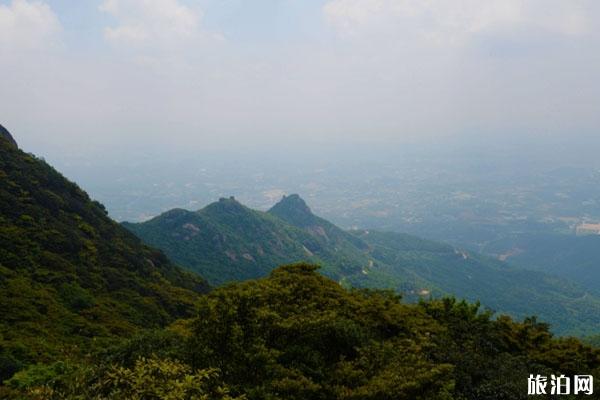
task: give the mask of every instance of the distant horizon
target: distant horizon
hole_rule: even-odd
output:
[[[47,137],[39,138],[21,134],[4,123],[3,126],[8,130],[20,147],[43,158],[50,157],[59,162],[67,157],[82,156],[94,160],[96,156],[100,159],[106,159],[107,151],[116,156],[131,155],[135,153],[150,156],[156,156],[160,154],[190,156],[194,154],[211,155],[227,154],[250,155],[259,155],[270,154],[276,157],[287,154],[339,154],[343,160],[345,152],[366,154],[370,151],[383,151],[390,154],[416,150],[422,155],[458,155],[476,151],[513,151],[518,155],[543,151],[559,151],[567,162],[581,161],[581,155],[590,156],[596,153],[593,146],[600,145],[600,136],[594,132],[586,133],[572,133],[568,135],[557,135],[538,133],[507,133],[503,135],[484,135],[476,133],[438,137],[434,140],[414,137],[380,138],[371,139],[361,138],[345,138],[340,139],[324,137],[320,138],[299,136],[287,141],[245,143],[239,142],[222,143],[218,141],[201,144],[179,140],[160,146],[156,142],[144,141],[137,143],[122,143],[85,140],[70,143],[54,142]]]

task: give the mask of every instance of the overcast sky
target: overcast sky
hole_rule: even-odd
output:
[[[22,146],[41,154],[49,147],[71,149],[110,146],[131,147],[139,144],[193,146],[227,146],[233,143],[293,143],[297,141],[389,141],[446,136],[527,134],[552,135],[599,134],[600,119],[600,2],[596,0],[63,0],[0,0],[0,122],[12,131]]]

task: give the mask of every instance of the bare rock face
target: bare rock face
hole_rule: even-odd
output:
[[[16,142],[7,129],[0,125],[0,137],[10,142],[14,147],[18,147],[18,146]]]

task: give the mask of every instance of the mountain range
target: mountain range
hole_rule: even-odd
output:
[[[600,297],[572,282],[541,271],[528,270],[485,256],[405,234],[367,230],[346,231],[315,215],[299,195],[287,195],[267,212],[249,209],[233,198],[223,198],[198,211],[174,209],[143,223],[124,223],[125,227],[137,235],[146,243],[160,249],[178,264],[198,273],[215,285],[265,276],[278,265],[304,261],[321,265],[323,274],[347,287],[391,289],[402,294],[408,302],[431,297],[453,296],[479,302],[498,313],[505,313],[520,318],[536,314],[551,323],[554,331],[561,334],[592,334],[600,329]]]
[[[525,397],[528,373],[600,376],[600,351],[573,338],[554,338],[547,325],[533,317],[517,321],[482,310],[479,305],[449,298],[425,300],[415,304],[402,301],[397,292],[412,300],[451,293],[501,304],[514,315],[538,311],[563,329],[593,329],[598,314],[596,298],[586,294],[556,278],[523,270],[448,246],[402,234],[371,231],[346,231],[314,215],[298,195],[287,196],[267,213],[246,208],[230,197],[196,212],[174,210],[145,224],[125,226],[139,232],[150,226],[155,237],[177,245],[175,256],[190,262],[187,268],[206,272],[214,283],[269,275],[212,289],[199,274],[178,267],[159,250],[149,247],[108,216],[104,207],[42,160],[20,150],[9,132],[0,130],[0,399],[184,399],[201,398],[209,400],[320,399],[502,400]],[[273,268],[273,264],[304,259],[323,265],[319,275],[317,266],[303,263]],[[394,291],[353,288],[390,288]],[[556,316],[543,306],[565,315]]]

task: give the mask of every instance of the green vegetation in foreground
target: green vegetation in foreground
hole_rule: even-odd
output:
[[[301,261],[322,265],[324,275],[348,287],[392,289],[402,294],[407,301],[417,301],[422,298],[452,296],[482,303],[485,307],[520,318],[535,315],[551,324],[552,331],[556,334],[586,336],[600,332],[600,297],[567,280],[539,271],[531,271],[509,265],[492,258],[460,250],[448,245],[425,240],[406,234],[360,230],[346,231],[315,215],[298,195],[288,195],[266,213],[249,209],[232,198],[221,200],[195,212],[178,209],[167,212],[145,223],[124,225],[147,243],[164,251],[171,260],[200,274],[214,284],[264,277],[276,266]]]
[[[163,327],[179,317],[192,316],[197,292],[205,292],[208,286],[202,279],[171,264],[161,252],[146,247],[132,234],[110,219],[102,205],[93,201],[76,185],[70,182],[42,160],[20,151],[6,130],[0,132],[0,382],[30,365],[84,354],[96,347],[101,348],[117,338],[134,334],[142,329]]]
[[[36,393],[46,399],[195,399],[378,400],[464,400],[527,399],[527,377],[531,374],[591,374],[600,378],[600,351],[584,345],[576,339],[554,339],[546,326],[533,318],[518,323],[503,315],[494,320],[477,305],[446,299],[404,305],[394,293],[385,291],[349,290],[317,273],[311,265],[293,265],[275,269],[268,278],[226,286],[200,298],[197,318],[178,322],[166,330],[149,332],[92,355],[89,359],[34,366],[21,372],[8,381],[5,393],[16,396],[20,393]]]

